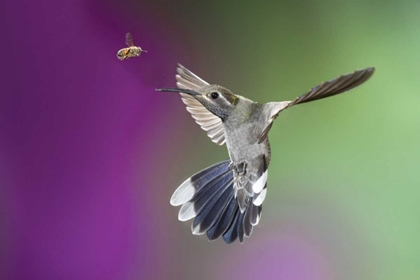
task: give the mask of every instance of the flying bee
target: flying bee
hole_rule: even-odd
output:
[[[143,52],[147,52],[146,50],[142,50],[142,48],[137,46],[134,46],[133,41],[132,35],[131,33],[127,33],[126,36],[126,45],[129,47],[121,49],[117,52],[117,58],[120,60],[124,60],[133,57],[138,57]]]

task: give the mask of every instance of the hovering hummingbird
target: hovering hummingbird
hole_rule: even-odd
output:
[[[222,236],[225,242],[229,244],[238,239],[242,244],[245,237],[250,237],[254,227],[259,223],[262,212],[262,204],[267,194],[267,174],[271,156],[269,140],[267,135],[280,112],[294,105],[305,103],[336,95],[357,87],[369,79],[376,69],[372,67],[350,73],[323,83],[311,89],[306,93],[291,101],[271,102],[264,104],[260,104],[244,97],[234,94],[228,89],[218,85],[208,83],[178,63],[176,79],[178,88],[160,88],[156,91],[179,92],[187,110],[215,144],[221,145],[226,144],[230,159],[215,164],[195,174],[183,182],[172,195],[170,202],[173,206],[181,206],[178,217],[179,221],[185,221],[195,218],[192,224],[192,234],[199,235],[206,233],[208,240],[215,240]]]

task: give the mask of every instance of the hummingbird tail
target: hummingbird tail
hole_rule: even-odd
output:
[[[190,219],[195,218],[192,224],[192,234],[199,235],[206,233],[208,240],[215,240],[222,236],[225,242],[229,244],[233,242],[238,238],[242,244],[245,236],[249,237],[252,232],[253,226],[257,224],[260,218],[262,209],[261,205],[256,205],[250,202],[244,212],[240,211],[237,199],[234,194],[233,181],[233,173],[229,168],[230,159],[211,166],[197,173],[185,181],[174,193],[171,199],[171,204],[175,206],[182,205],[178,217],[180,221],[186,221]]]

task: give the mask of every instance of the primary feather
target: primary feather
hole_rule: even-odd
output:
[[[187,110],[204,131],[206,131],[208,136],[210,137],[213,142],[219,145],[223,145],[225,142],[224,130],[223,125],[221,119],[213,114],[209,111],[199,102],[193,97],[189,95],[184,93],[180,93],[182,100],[187,107]],[[177,86],[182,89],[187,89],[196,90],[200,88],[209,84],[205,81],[180,64],[178,64],[176,79],[177,81]]]

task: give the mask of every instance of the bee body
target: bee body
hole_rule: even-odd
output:
[[[148,52],[137,46],[134,46],[132,37],[131,33],[127,33],[126,36],[126,43],[128,47],[121,49],[117,52],[117,57],[119,60],[123,60],[131,58],[140,56],[142,52]]]

